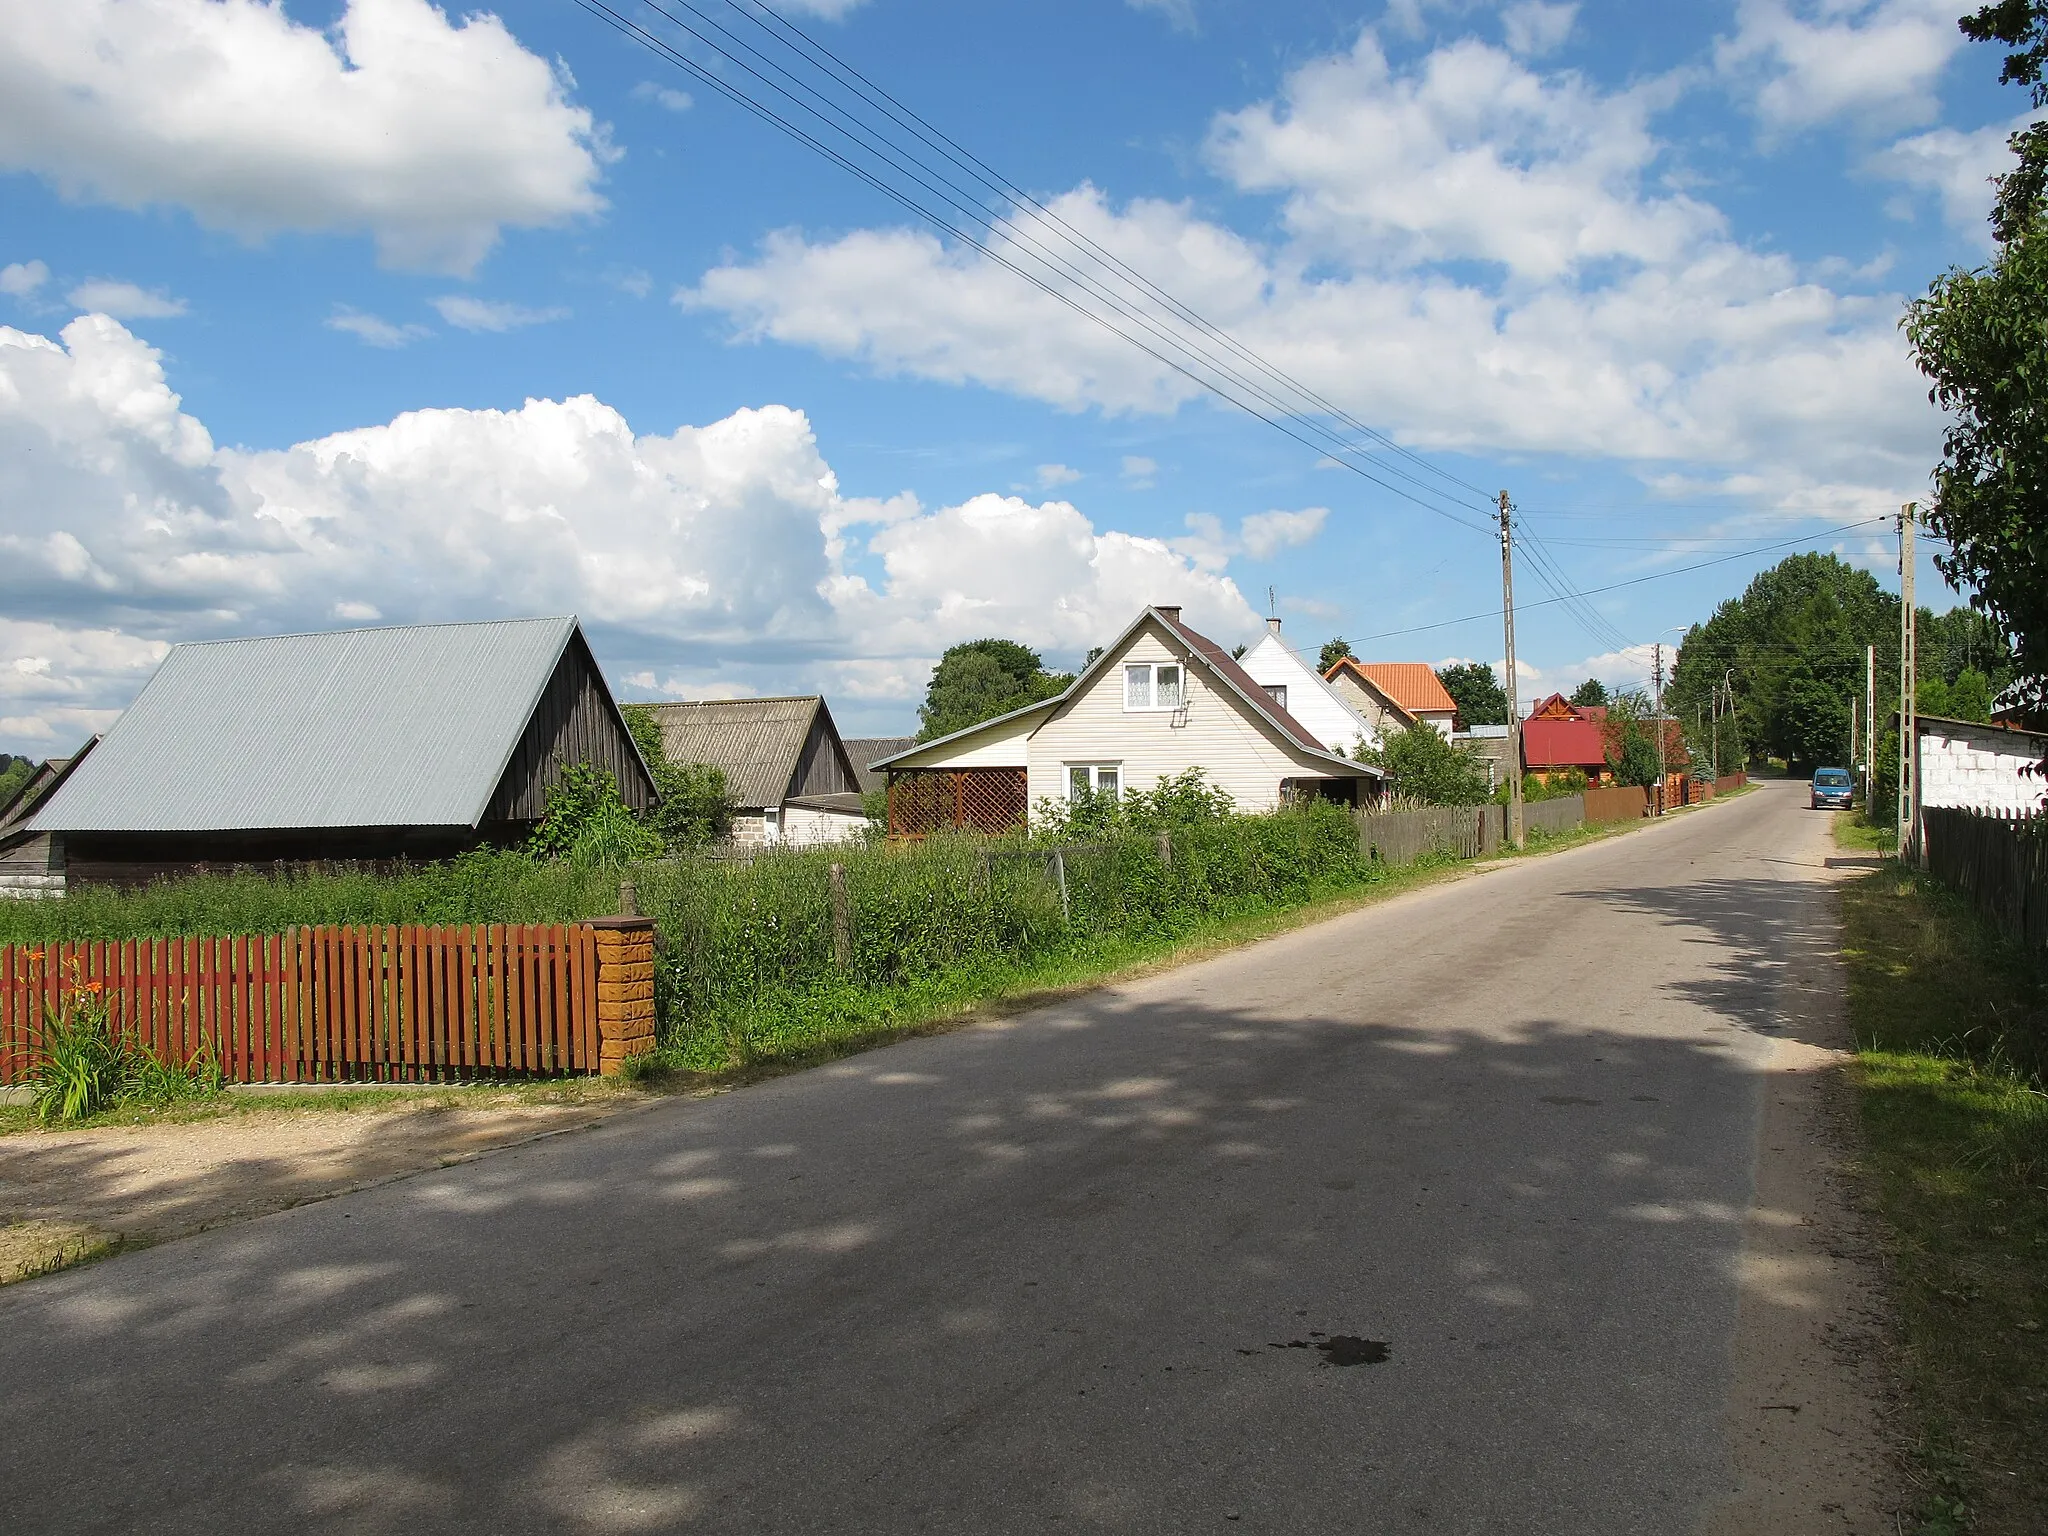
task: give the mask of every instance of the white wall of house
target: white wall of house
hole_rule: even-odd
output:
[[[1149,622],[1068,701],[1030,735],[1029,802],[1067,798],[1069,767],[1079,764],[1117,764],[1124,790],[1151,789],[1161,776],[1172,777],[1199,765],[1211,785],[1229,791],[1241,811],[1265,811],[1277,805],[1282,779],[1317,775],[1283,744],[1278,732],[1212,683],[1204,662],[1186,663],[1185,648],[1158,624]],[[1182,665],[1186,679],[1184,709],[1126,709],[1124,667],[1137,663]]]
[[[1415,712],[1421,721],[1432,726],[1447,739],[1453,738],[1456,716],[1455,711],[1433,711],[1424,710]]]
[[[1244,670],[1263,687],[1285,689],[1285,696],[1278,702],[1325,745],[1341,754],[1349,755],[1362,740],[1377,743],[1380,735],[1376,727],[1335,692],[1308,663],[1286,646],[1277,629],[1269,628],[1269,633],[1239,661]]]
[[[786,806],[783,812],[781,832],[783,841],[795,845],[804,846],[844,841],[862,836],[868,823],[865,816],[852,815],[802,806]]]
[[[1925,720],[1920,727],[1919,760],[1923,805],[1930,808],[1952,807],[2021,814],[2039,811],[2048,783],[2039,777],[2023,775],[2020,770],[2040,761],[2048,751],[2048,737],[1990,726]]]

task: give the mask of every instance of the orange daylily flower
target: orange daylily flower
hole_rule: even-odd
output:
[[[87,993],[96,995],[104,990],[104,982],[97,980],[86,982],[84,989]]]

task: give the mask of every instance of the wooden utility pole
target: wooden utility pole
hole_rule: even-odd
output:
[[[1914,592],[1915,563],[1914,542],[1916,503],[1904,504],[1899,517],[1901,592],[1901,635],[1898,802],[1897,811],[1898,855],[1902,862],[1909,857],[1911,839],[1916,820],[1918,789],[1915,770],[1917,764],[1915,691],[1916,679],[1916,622]]]
[[[1510,841],[1519,850],[1525,846],[1523,795],[1523,765],[1517,682],[1512,584],[1512,556],[1511,503],[1507,490],[1501,490],[1498,500],[1502,560],[1505,657],[1505,688],[1508,704],[1508,768],[1510,779],[1508,830]]]
[[[1873,644],[1866,647],[1866,673],[1864,761],[1864,802],[1866,822],[1872,817],[1874,802],[1875,749],[1876,738],[1875,725],[1876,694],[1875,687],[1875,648]]]

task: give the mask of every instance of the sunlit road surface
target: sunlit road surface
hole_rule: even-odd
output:
[[[1684,1532],[1728,1480],[1723,1431],[1740,1219],[1751,1195],[1762,1057],[1788,1028],[1787,965],[1833,940],[1819,867],[1827,833],[1795,784],[1563,855],[1509,866],[1105,993],[709,1099],[674,1101],[610,1125],[0,1291],[0,1526],[15,1532],[854,1531]]]

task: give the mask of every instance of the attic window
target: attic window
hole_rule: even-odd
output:
[[[1287,685],[1264,685],[1265,689],[1271,700],[1280,710],[1285,711],[1288,707],[1288,692]]]
[[[1125,711],[1177,710],[1182,706],[1184,693],[1183,668],[1179,663],[1135,663],[1124,666]]]

